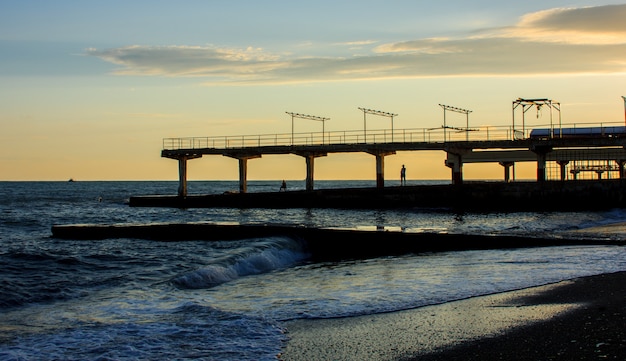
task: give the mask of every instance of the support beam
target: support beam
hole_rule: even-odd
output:
[[[462,170],[463,164],[461,155],[452,153],[448,153],[447,159],[445,165],[451,168],[452,174],[452,184],[459,185],[463,184],[463,177]]]
[[[228,153],[223,155],[228,157],[238,159],[239,167],[239,193],[247,193],[247,160],[252,159],[261,158],[261,154],[250,154]]]
[[[546,179],[546,162],[547,154],[552,151],[552,148],[548,146],[536,146],[531,149],[537,156],[537,182],[544,182]]]
[[[567,164],[569,164],[569,161],[565,160],[560,160],[556,162],[559,164],[560,168],[560,177],[561,181],[565,181],[567,176],[566,169]]]
[[[242,193],[247,193],[247,158],[241,158],[237,161],[239,161],[239,192]]]
[[[306,161],[306,191],[314,191],[314,161],[316,157],[320,157],[327,156],[327,153],[311,152],[299,152],[294,154],[304,157]]]
[[[500,165],[503,166],[504,170],[504,179],[505,183],[509,183],[510,181],[510,169],[514,164],[514,162],[499,162]]]
[[[378,154],[377,156],[376,154],[376,184],[377,188],[384,188],[384,155],[382,155]]]
[[[470,156],[474,153],[471,148],[457,147],[450,147],[445,149],[447,153],[447,158],[445,163],[452,171],[452,184],[459,185],[463,185],[463,175],[462,171],[463,167],[463,157],[467,155]]]
[[[616,160],[616,162],[618,165],[619,178],[622,179],[626,178],[625,177],[624,167],[626,163],[626,160],[620,159],[621,160]]]
[[[304,159],[306,159],[306,190],[310,191],[314,190],[314,163],[315,157],[313,156],[308,156]]]
[[[186,197],[187,195],[187,159],[188,158],[185,157],[178,159],[179,173],[179,179],[178,196],[181,197]]]
[[[546,179],[546,154],[544,153],[538,153],[537,156],[537,181],[540,182],[544,182]]]
[[[187,160],[192,159],[200,158],[203,156],[199,154],[192,154],[190,155],[183,155],[172,158],[178,160],[179,174],[179,178],[178,197],[187,197]]]
[[[394,151],[368,150],[367,153],[374,155],[376,158],[376,187],[380,189],[384,188],[384,157],[388,155],[393,155],[397,153]]]

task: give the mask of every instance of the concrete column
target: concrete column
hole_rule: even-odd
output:
[[[463,176],[462,169],[463,165],[462,160],[460,155],[456,157],[459,159],[457,160],[459,161],[455,162],[452,168],[452,178],[453,184],[457,184],[459,185],[463,183]]]
[[[544,153],[538,153],[537,156],[537,182],[544,182],[546,179],[546,154]]]
[[[463,167],[462,159],[461,155],[452,153],[447,153],[447,159],[445,165],[451,168],[452,174],[452,184],[459,185],[463,184],[462,165]]]
[[[546,154],[544,153],[538,153],[537,156],[537,181],[540,182],[544,182],[546,179]]]
[[[529,149],[537,155],[537,182],[544,182],[546,179],[546,157],[547,153],[551,152],[552,148],[548,146],[535,146]]]
[[[370,154],[374,155],[376,158],[376,187],[381,189],[384,188],[384,157],[388,155],[393,155],[397,152],[393,151],[372,150],[370,151],[366,151]]]
[[[202,158],[202,154],[188,154],[190,155],[172,156],[168,156],[168,158],[178,160],[179,172],[179,178],[178,197],[187,197],[187,161],[190,159]]]
[[[311,155],[309,155],[305,157],[306,161],[306,191],[310,191],[314,190],[314,163],[315,157]]]
[[[327,155],[327,153],[309,152],[295,152],[294,154],[304,157],[306,161],[306,173],[307,171],[306,180],[306,191],[314,191],[314,159],[317,157],[322,157]]]
[[[514,164],[514,162],[508,162],[502,161],[504,162],[499,162],[500,165],[503,166],[504,170],[504,179],[505,183],[511,182],[510,181],[510,169]]]
[[[560,168],[560,177],[561,181],[565,181],[567,173],[566,172],[566,165],[570,162],[566,160],[560,160],[556,162],[559,164]]]
[[[626,163],[626,160],[616,160],[616,162],[618,165],[619,178],[622,179],[626,178],[625,177],[624,167]]]
[[[377,154],[376,157],[376,187],[379,188],[384,188],[384,155],[382,154]]]
[[[247,158],[240,158],[239,161],[239,192],[242,193],[247,193]]]
[[[233,152],[231,153],[226,153],[222,155],[229,157],[237,159],[239,164],[239,193],[247,193],[247,160],[257,158],[261,158],[260,154],[241,153],[237,152]]]
[[[178,159],[179,169],[179,179],[178,196],[181,197],[186,197],[187,195],[187,157],[183,157]]]
[[[447,154],[447,158],[445,163],[452,171],[452,184],[459,185],[463,185],[463,175],[462,171],[463,167],[463,156],[466,155],[470,156],[473,152],[474,149],[455,146],[454,147],[444,148]]]

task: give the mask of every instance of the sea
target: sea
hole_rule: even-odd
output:
[[[199,209],[137,208],[127,205],[131,195],[177,194],[177,181],[0,182],[0,360],[276,360],[289,337],[286,321],[300,319],[338,318],[396,311],[555,282],[576,277],[626,270],[626,248],[618,246],[571,246],[413,254],[315,263],[298,240],[285,237],[256,237],[248,239],[216,241],[193,240],[164,242],[139,239],[75,240],[53,239],[50,226],[62,224],[144,224],[170,222],[211,222],[229,224],[277,224],[364,229],[409,229],[427,232],[504,235],[552,235],[600,225],[626,221],[626,209],[585,212],[456,213],[438,209],[236,209],[214,208]],[[189,194],[222,193],[238,189],[237,181],[193,181],[189,183]],[[373,187],[374,181],[316,181],[316,188]],[[279,191],[280,181],[249,181],[249,192]],[[288,191],[305,187],[304,181],[288,181]],[[408,184],[434,184],[438,181],[412,181]]]

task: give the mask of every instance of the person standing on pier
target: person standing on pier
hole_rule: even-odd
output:
[[[401,172],[401,186],[405,186],[406,184],[406,170],[405,165],[402,165]]]
[[[286,192],[287,188],[286,181],[284,180],[283,179],[279,192],[283,191]]]

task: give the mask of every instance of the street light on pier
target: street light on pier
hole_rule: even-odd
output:
[[[444,142],[446,142],[447,141],[446,136],[447,128],[448,128],[446,124],[446,111],[451,111],[464,114],[466,115],[466,141],[470,140],[469,139],[469,114],[473,111],[446,105],[440,104],[438,105],[443,108],[444,112],[444,123],[443,127],[444,131]]]
[[[626,123],[626,96],[622,96],[622,97],[624,101],[625,117],[625,125]]]
[[[554,137],[553,114],[553,109],[558,111],[559,117],[559,129],[562,129],[561,112],[560,107],[560,103],[547,98],[533,99],[529,99],[519,98],[513,102],[513,135],[515,140],[515,111],[518,106],[522,105],[522,133],[525,137],[525,113],[534,107],[537,109],[537,118],[539,118],[541,110],[543,106],[547,106],[550,111],[550,138]],[[562,137],[562,131],[559,132],[559,137]]]
[[[297,118],[310,120],[321,121],[322,123],[322,144],[324,144],[325,138],[325,122],[326,120],[330,120],[330,118],[315,116],[297,113],[291,112],[285,112],[290,115],[292,120],[291,145],[294,145],[294,119]]]
[[[358,109],[364,112],[364,133],[365,143],[367,143],[366,130],[366,114],[378,115],[379,116],[389,117],[391,120],[391,139],[393,143],[393,137],[394,129],[393,120],[395,116],[398,116],[398,114],[393,114],[393,113],[375,110],[359,107]]]

